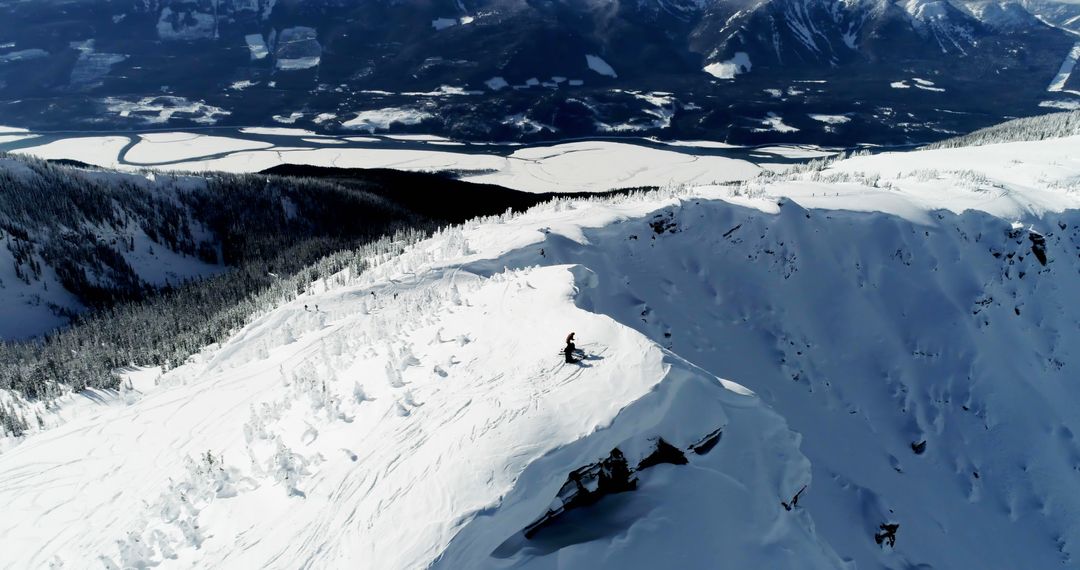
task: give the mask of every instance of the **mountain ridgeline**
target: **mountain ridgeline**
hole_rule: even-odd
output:
[[[796,141],[903,143],[935,140],[1052,106],[1070,105],[1079,79],[1066,74],[1053,94],[1047,92],[1077,39],[1080,17],[1075,5],[1049,1],[895,0],[623,0],[596,2],[501,0],[363,1],[161,0],[130,2],[0,2],[0,29],[8,42],[0,53],[0,123],[38,129],[180,127],[216,125],[289,125],[324,131],[405,131],[479,140],[531,140],[634,133],[676,138],[705,137],[739,143]],[[769,112],[784,117],[787,128],[773,128]]]
[[[207,345],[224,340],[255,315],[305,291],[311,284],[348,268],[359,273],[371,260],[421,238],[437,227],[475,217],[524,209],[551,198],[492,186],[472,184],[435,174],[286,167],[277,171],[288,174],[199,175],[129,174],[57,164],[30,158],[7,156],[0,158],[0,298],[4,303],[6,343],[0,342],[0,390],[15,390],[26,398],[49,398],[73,389],[116,387],[114,369],[131,364],[174,366]],[[19,433],[27,419],[0,404],[0,422],[8,432]],[[46,333],[40,340],[18,341]]]
[[[1072,111],[1011,120],[1001,124],[978,130],[968,134],[927,145],[926,149],[945,148],[957,148],[1011,142],[1036,141],[1080,135],[1080,111]]]

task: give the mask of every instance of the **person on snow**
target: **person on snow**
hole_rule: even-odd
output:
[[[576,350],[576,347],[574,342],[575,332],[570,332],[566,339],[566,346],[564,349],[565,361],[568,363],[574,363],[579,361],[573,356]]]

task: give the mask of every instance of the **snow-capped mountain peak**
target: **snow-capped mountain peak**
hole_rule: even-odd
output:
[[[1043,24],[1019,2],[986,2],[965,5],[968,9],[979,21],[993,29],[1009,31],[1024,31]]]

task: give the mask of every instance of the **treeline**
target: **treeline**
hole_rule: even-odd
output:
[[[166,176],[148,177],[55,165],[35,159],[0,157],[0,227],[28,283],[40,276],[43,262],[54,269],[64,287],[77,295],[90,310],[72,316],[71,326],[29,342],[0,342],[0,389],[17,391],[23,399],[49,399],[70,390],[117,387],[115,369],[130,364],[176,366],[207,345],[225,340],[256,314],[296,295],[315,279],[324,278],[350,265],[360,271],[364,257],[389,251],[438,227],[438,221],[417,215],[387,199],[361,189],[362,181],[347,185],[322,180],[261,175]],[[169,250],[232,266],[232,270],[209,278],[156,289],[141,279],[122,254],[133,246],[123,235],[135,227]],[[27,420],[0,405],[0,429],[18,434]]]
[[[41,272],[41,262],[58,269],[65,287],[79,295],[92,310],[72,316],[72,325],[30,342],[0,342],[0,390],[15,391],[21,400],[47,401],[70,390],[118,387],[115,369],[132,364],[177,367],[208,345],[223,342],[257,316],[297,296],[312,283],[348,269],[355,276],[373,259],[385,259],[443,226],[483,215],[522,210],[551,198],[452,180],[440,175],[386,171],[299,171],[286,174],[137,175],[54,164],[38,160],[0,156],[0,228],[30,279]],[[232,270],[212,277],[157,289],[141,280],[122,254],[133,246],[125,234],[135,227],[170,250],[229,265]],[[35,418],[0,402],[0,433],[22,433]],[[112,275],[107,281],[93,276]]]
[[[111,389],[119,385],[114,370],[132,363],[176,367],[206,346],[223,341],[256,316],[296,297],[316,280],[328,278],[348,268],[354,275],[364,270],[371,259],[399,253],[403,247],[425,237],[430,232],[415,228],[398,230],[394,235],[373,241],[356,248],[343,249],[343,242],[322,238],[308,241],[283,251],[270,262],[249,262],[230,272],[151,296],[141,301],[126,303],[79,317],[72,326],[49,335],[40,342],[0,343],[0,389],[16,390],[28,399],[51,398],[70,390],[81,390],[89,387]],[[271,264],[281,273],[269,272]],[[0,407],[0,424],[5,412]]]
[[[15,259],[15,275],[28,284],[41,278],[42,264],[52,267],[61,285],[91,309],[104,309],[118,302],[140,300],[155,291],[153,285],[146,282],[124,256],[135,248],[134,233],[139,230],[156,243],[177,253],[195,257],[205,262],[234,266],[275,259],[280,252],[310,239],[349,241],[381,235],[397,225],[417,222],[420,218],[386,198],[359,188],[321,180],[262,175],[138,175],[63,166],[32,158],[0,156],[0,235]]]
[[[1071,111],[1017,119],[975,131],[969,134],[949,139],[928,145],[923,148],[932,149],[967,147],[1009,142],[1034,141],[1080,135],[1080,111]]]

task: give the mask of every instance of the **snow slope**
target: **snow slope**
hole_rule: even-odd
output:
[[[56,309],[66,309],[74,311],[81,309],[82,305],[74,295],[64,289],[52,268],[45,265],[40,279],[27,284],[16,272],[16,260],[9,246],[11,237],[0,238],[0,298],[4,299],[0,306],[0,339],[18,339],[36,336],[68,323],[68,319],[58,315]]]
[[[1076,94],[1074,91],[1069,91],[1064,89],[1080,57],[1080,42],[1078,42],[1070,51],[1063,62],[1059,71],[1049,85],[1046,91],[1055,92],[1060,92],[1064,91]]]
[[[347,273],[313,284],[301,298],[263,315],[230,340],[139,390],[25,440],[0,456],[1,567],[209,567],[548,568],[707,567],[764,568],[909,567],[1048,568],[1075,565],[1080,524],[1077,361],[1080,278],[1080,137],[1059,140],[860,157],[740,184],[681,188],[602,201],[557,201],[518,216],[487,219],[448,229],[355,277]],[[612,458],[617,447],[632,468],[658,448],[660,438],[682,452],[687,464],[658,464],[637,472],[637,488],[567,511],[527,540],[521,532],[551,509],[563,508],[569,473]],[[587,355],[581,364],[564,365],[557,351],[571,329]],[[894,547],[874,542],[881,524],[899,524]],[[699,454],[700,444],[718,432],[714,447]]]
[[[74,567],[85,559],[125,567],[162,562],[176,566],[332,567],[362,560],[387,569],[429,565],[462,526],[519,487],[522,476],[534,479],[544,493],[519,506],[514,520],[524,525],[541,514],[564,479],[521,473],[538,461],[556,473],[565,473],[628,441],[645,453],[651,436],[682,444],[696,442],[720,427],[734,440],[702,461],[700,478],[718,483],[751,508],[768,513],[731,536],[726,546],[754,536],[760,543],[747,559],[791,561],[793,553],[817,552],[818,568],[836,560],[816,539],[807,517],[784,512],[774,498],[808,483],[807,465],[782,420],[741,387],[716,380],[625,327],[575,306],[575,288],[588,285],[588,269],[567,266],[485,275],[442,266],[446,257],[459,261],[466,244],[458,230],[422,246],[356,284],[314,294],[260,319],[210,358],[164,376],[161,388],[129,406],[109,407],[33,438],[0,457],[7,516],[0,533],[14,545],[0,559],[11,567],[36,567],[58,560]],[[544,338],[557,338],[572,324],[591,353],[585,366],[565,365]],[[663,496],[679,475],[661,469],[641,487]],[[501,526],[482,535],[485,543],[511,538],[515,530]],[[489,240],[504,228],[491,224],[476,229]],[[726,543],[705,543],[698,548],[715,556]],[[695,422],[682,421],[686,409],[703,410]],[[721,460],[733,453],[747,464],[726,466]],[[47,465],[51,474],[46,486],[37,471]],[[529,223],[518,230],[532,238],[536,231]],[[530,335],[522,335],[521,322],[529,322]],[[16,525],[29,517],[41,524]]]

